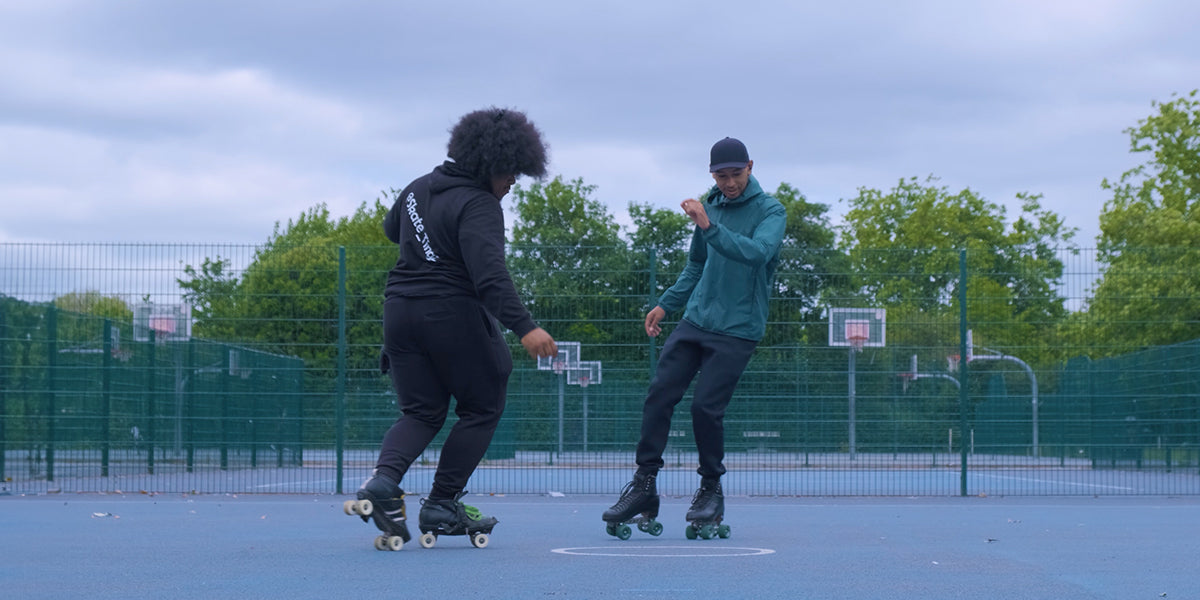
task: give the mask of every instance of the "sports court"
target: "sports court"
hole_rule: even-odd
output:
[[[0,497],[0,589],[7,598],[361,598],[365,597],[562,598],[730,598],[1115,599],[1200,597],[1195,557],[1200,555],[1200,499],[1193,497],[966,497],[856,498],[728,496],[726,515],[733,532],[729,539],[687,541],[682,532],[689,497],[665,495],[660,519],[667,528],[660,538],[637,532],[624,543],[605,534],[599,515],[612,499],[601,495],[474,495],[465,500],[500,519],[487,549],[473,548],[464,537],[441,537],[433,549],[420,548],[415,539],[398,552],[373,550],[374,527],[342,514],[343,495],[139,494],[62,494]]]

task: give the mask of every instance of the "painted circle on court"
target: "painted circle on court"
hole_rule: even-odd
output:
[[[715,557],[758,556],[773,554],[775,550],[762,548],[718,546],[706,547],[694,545],[688,546],[662,546],[628,545],[625,546],[553,548],[550,552],[569,555],[652,558],[657,557],[669,558],[682,557]]]

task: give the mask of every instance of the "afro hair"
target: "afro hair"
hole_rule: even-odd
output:
[[[547,147],[541,138],[541,133],[522,111],[492,107],[467,114],[451,129],[447,155],[460,167],[482,182],[488,182],[493,177],[503,175],[526,175],[541,179],[546,173]]]

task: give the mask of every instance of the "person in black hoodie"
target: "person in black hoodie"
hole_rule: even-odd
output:
[[[531,358],[557,356],[556,341],[536,324],[519,298],[505,263],[505,225],[500,203],[520,174],[541,178],[546,174],[547,150],[539,131],[521,111],[493,108],[468,113],[452,128],[447,153],[449,160],[404,187],[383,223],[385,235],[400,246],[400,257],[387,276],[383,311],[384,341],[380,368],[391,376],[402,414],[383,437],[377,467],[356,495],[373,503],[372,518],[383,533],[409,540],[402,489],[398,486],[412,462],[421,455],[445,422],[453,395],[458,418],[444,442],[430,493],[422,503],[419,519],[423,545],[432,545],[437,532],[451,535],[489,533],[496,520],[461,502],[465,485],[487,450],[505,406],[507,381],[513,366],[510,350],[496,321],[516,334]]]

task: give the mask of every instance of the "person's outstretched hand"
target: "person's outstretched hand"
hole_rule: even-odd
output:
[[[657,337],[661,332],[660,322],[666,315],[665,310],[660,306],[655,306],[652,310],[647,313],[644,324],[647,335],[651,337]]]
[[[519,340],[532,358],[549,357],[557,356],[558,352],[557,345],[554,339],[543,329],[538,327],[528,333]]]

